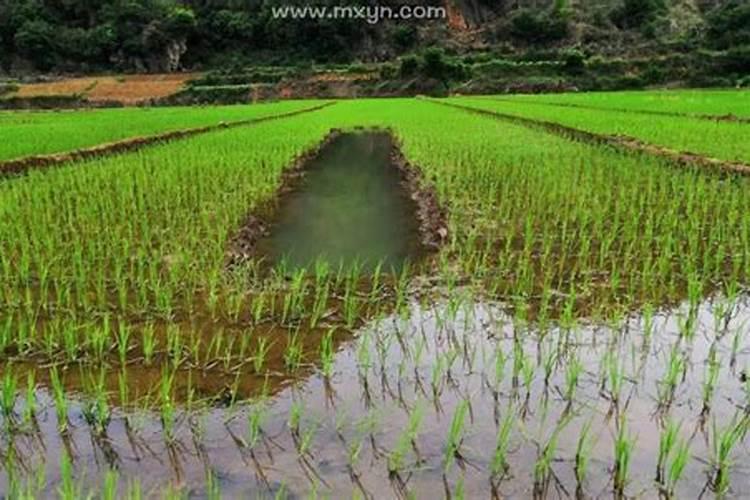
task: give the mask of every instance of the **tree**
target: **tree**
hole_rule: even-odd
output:
[[[610,17],[614,24],[621,28],[636,28],[641,27],[655,19],[666,11],[664,0],[623,0],[623,3],[612,11]]]

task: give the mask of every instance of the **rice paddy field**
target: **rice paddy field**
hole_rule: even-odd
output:
[[[0,157],[8,160],[202,124],[308,111],[125,152],[0,177],[0,491],[7,498],[743,498],[750,489],[750,300],[750,178],[585,141],[577,141],[506,117],[517,116],[608,134],[626,134],[658,147],[682,149],[727,161],[750,163],[747,122],[640,113],[654,100],[662,112],[739,116],[748,94],[687,92],[520,97],[342,100],[321,108],[314,100],[231,107],[0,114]],[[549,105],[553,98],[587,106],[579,108]]]

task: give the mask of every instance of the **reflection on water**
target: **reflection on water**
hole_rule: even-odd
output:
[[[381,132],[343,134],[321,150],[319,155],[306,166],[304,179],[294,192],[283,198],[269,237],[259,242],[258,250],[277,262],[284,259],[292,267],[305,267],[321,259],[336,267],[357,262],[370,269],[382,262],[384,270],[399,269],[406,260],[413,259],[419,250],[418,224],[415,215],[415,207],[402,186],[399,172],[391,163],[390,155],[393,145],[389,134]]]
[[[57,430],[54,406],[47,391],[40,391],[38,430],[3,435],[4,456],[23,457],[26,472],[45,468],[46,493],[55,492],[63,449],[72,455],[81,481],[98,486],[107,468],[117,468],[122,476],[139,477],[145,492],[171,484],[200,497],[204,494],[206,472],[213,474],[225,497],[271,496],[282,490],[294,498],[316,491],[339,499],[357,494],[366,498],[441,497],[461,489],[466,498],[545,496],[551,498],[612,496],[617,432],[625,421],[625,434],[633,443],[624,494],[649,499],[658,496],[657,461],[660,435],[669,421],[679,425],[678,440],[689,445],[689,461],[674,490],[677,498],[696,498],[704,489],[708,498],[715,473],[712,453],[718,434],[746,416],[748,397],[744,371],[750,365],[747,332],[750,309],[747,298],[729,305],[723,300],[707,301],[691,313],[687,305],[672,311],[628,318],[609,326],[579,325],[540,332],[514,323],[498,306],[479,302],[459,290],[446,300],[433,304],[412,304],[408,311],[372,322],[336,354],[330,379],[318,373],[264,401],[254,401],[232,409],[208,408],[180,413],[173,442],[165,439],[159,414],[147,411],[116,414],[104,436],[94,437],[83,416],[80,403],[73,403],[70,434],[62,436]],[[750,457],[744,435],[731,450],[730,497],[742,497],[750,488]],[[583,446],[589,458],[584,481],[576,480],[576,450],[587,426],[590,430]],[[509,424],[505,468],[492,475],[501,428]],[[465,412],[464,423],[453,436],[458,449],[446,453],[460,408]],[[540,478],[539,457],[553,445],[548,472]],[[3,470],[1,489],[7,490],[8,474]],[[16,405],[19,416],[23,411],[23,394]],[[257,423],[261,433],[253,434],[251,421]],[[705,386],[713,378],[711,392]]]

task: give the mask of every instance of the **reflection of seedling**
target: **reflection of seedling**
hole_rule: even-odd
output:
[[[702,413],[704,416],[709,413],[719,374],[720,364],[717,358],[716,347],[714,343],[709,351],[708,357],[706,361],[706,366],[702,389],[703,395],[703,408]]]
[[[583,484],[586,481],[593,443],[590,435],[592,422],[590,419],[583,426],[579,435],[576,447],[575,462],[575,474],[579,489],[581,489]]]

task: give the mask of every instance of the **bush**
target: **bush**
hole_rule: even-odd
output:
[[[750,44],[750,3],[745,0],[730,0],[723,5],[715,9],[711,13],[707,18],[708,29],[707,32],[707,37],[714,47],[724,49],[740,45]]]
[[[664,13],[666,8],[663,0],[623,0],[623,4],[611,10],[610,18],[616,26],[627,29],[641,27],[655,20],[660,14]]]
[[[0,82],[0,96],[14,92],[18,90],[19,89],[19,85],[14,83],[8,82]]]
[[[200,86],[191,86],[162,100],[157,104],[174,105],[216,104],[229,104],[246,103],[250,101],[251,96],[252,86],[248,84],[242,85]]]
[[[417,74],[419,67],[419,61],[417,57],[413,55],[409,55],[401,58],[400,66],[400,70],[399,70],[401,77],[408,78],[415,76]]]
[[[511,35],[516,38],[524,41],[527,43],[547,43],[563,39],[568,35],[568,23],[567,16],[556,12],[539,12],[528,9],[523,9],[511,19]]]
[[[586,57],[579,49],[570,49],[562,54],[563,67],[566,72],[573,75],[582,74],[586,68]]]

